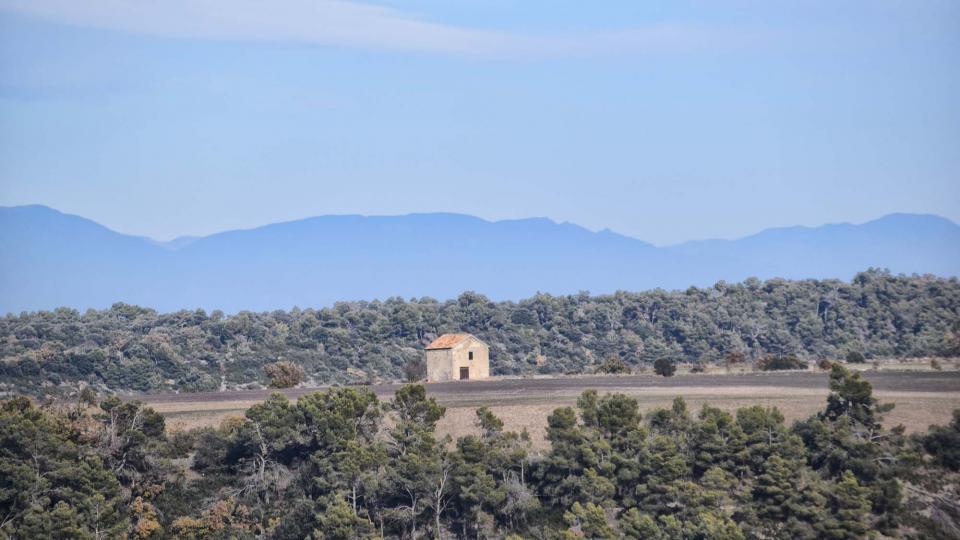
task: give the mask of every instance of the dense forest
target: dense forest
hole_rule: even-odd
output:
[[[691,412],[682,399],[642,416],[633,397],[584,391],[575,408],[559,407],[547,417],[549,448],[540,455],[531,451],[528,434],[505,431],[503,422],[484,407],[476,411],[477,433],[454,441],[436,436],[435,427],[446,411],[418,385],[403,386],[389,402],[381,402],[369,389],[340,388],[305,395],[294,404],[280,393],[213,428],[168,432],[163,417],[140,403],[98,398],[88,388],[71,402],[37,404],[21,396],[0,403],[0,537],[15,539],[287,539],[440,538],[726,540],[751,539],[856,539],[879,533],[894,538],[957,538],[960,533],[960,410],[950,424],[908,437],[900,426],[886,431],[879,422],[892,405],[878,403],[861,375],[835,364],[830,374],[830,393],[822,412],[788,427],[778,409],[752,406],[730,413],[708,406]]]
[[[795,355],[804,360],[835,359],[854,352],[869,358],[960,355],[960,281],[929,276],[898,276],[875,270],[858,274],[850,283],[834,280],[755,280],[677,291],[620,292],[610,295],[537,296],[517,302],[495,302],[471,292],[444,303],[429,299],[339,303],[327,308],[227,315],[202,310],[160,314],[150,309],[124,304],[83,313],[67,308],[0,317],[0,381],[6,390],[41,394],[85,380],[99,391],[208,390],[267,382],[264,365],[286,360],[303,368],[311,384],[402,379],[405,366],[420,359],[424,345],[443,332],[471,332],[489,344],[493,374],[576,373],[592,372],[610,358],[618,358],[630,367],[652,364],[660,358],[673,362],[712,362],[735,353],[751,362],[768,355]]]

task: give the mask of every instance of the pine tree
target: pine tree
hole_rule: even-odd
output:
[[[619,518],[619,527],[624,537],[633,540],[658,540],[662,537],[662,533],[656,522],[650,515],[641,513],[637,508],[630,508]]]
[[[315,517],[318,526],[313,533],[310,540],[359,540],[376,538],[373,525],[368,519],[357,515],[350,505],[338,498],[322,501],[319,505],[321,509]]]
[[[89,538],[99,534],[103,537],[120,537],[127,529],[129,521],[123,511],[123,495],[117,478],[90,449],[78,445],[81,436],[56,413],[38,409],[28,399],[19,397],[0,403],[0,515],[4,521],[1,532],[15,538]]]
[[[428,509],[432,510],[434,527],[437,537],[441,535],[441,516],[450,500],[452,462],[445,446],[446,441],[437,441],[434,433],[437,423],[445,412],[445,408],[439,405],[434,398],[427,398],[425,388],[421,385],[406,385],[397,391],[390,407],[397,415],[397,424],[390,432],[391,477],[397,493],[403,501],[402,516],[409,525],[411,538],[416,539],[418,534],[418,524]]]
[[[604,540],[616,538],[616,534],[610,524],[608,523],[606,514],[604,510],[601,506],[590,503],[583,505],[576,501],[569,511],[564,514],[564,519],[570,527],[579,530],[583,538],[594,540]]]
[[[815,537],[815,527],[823,518],[820,509],[827,501],[819,492],[819,482],[814,478],[806,477],[802,472],[800,463],[788,461],[775,454],[764,464],[763,471],[755,480],[751,494],[752,500],[750,511],[757,521],[752,526],[770,537],[788,538]]]
[[[869,499],[869,490],[861,486],[852,472],[846,470],[837,482],[832,485],[828,493],[829,500],[830,518],[824,523],[824,533],[827,538],[842,540],[862,538],[869,529],[869,517],[871,506]]]

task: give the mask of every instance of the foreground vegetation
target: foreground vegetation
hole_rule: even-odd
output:
[[[491,345],[491,367],[495,374],[593,372],[614,358],[627,369],[662,362],[710,362],[730,358],[754,362],[768,356],[797,355],[803,362],[857,355],[880,357],[957,356],[960,352],[960,281],[926,276],[905,277],[869,270],[847,283],[834,280],[815,281],[749,280],[739,284],[719,283],[712,288],[605,295],[539,296],[518,302],[495,302],[469,292],[452,301],[390,299],[384,302],[339,303],[329,308],[226,315],[220,312],[186,311],[161,315],[147,308],[118,304],[107,310],[82,313],[69,309],[0,317],[0,381],[9,390],[41,395],[84,380],[101,391],[209,390],[252,383],[267,384],[266,365],[287,361],[301,368],[310,383],[355,382],[403,378],[405,368],[422,359],[422,347],[441,332],[471,332]]]
[[[504,431],[502,422],[486,408],[477,409],[478,434],[452,441],[436,437],[434,428],[446,411],[417,384],[403,387],[385,404],[367,390],[342,388],[305,395],[294,404],[279,394],[214,428],[168,433],[162,417],[140,403],[108,398],[95,407],[93,392],[83,391],[74,403],[37,405],[22,396],[0,403],[0,538],[270,538],[274,539],[431,538],[634,538],[638,539],[859,538],[877,533],[904,538],[952,538],[960,531],[960,410],[948,426],[933,427],[927,434],[907,437],[901,428],[885,431],[879,420],[893,406],[876,403],[869,383],[840,366],[832,367],[827,405],[820,413],[788,427],[777,408],[747,407],[730,414],[706,405],[694,415],[681,398],[641,418],[636,401],[621,394],[582,393],[575,408],[556,408],[548,418],[549,451],[532,455],[527,434]]]

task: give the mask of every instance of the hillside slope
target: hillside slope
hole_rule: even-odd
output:
[[[842,357],[851,350],[873,357],[960,355],[960,282],[955,278],[905,277],[874,271],[860,273],[850,282],[757,280],[670,292],[660,290],[599,296],[580,294],[565,296],[538,295],[518,302],[495,302],[471,292],[445,302],[431,300],[339,303],[329,308],[225,315],[219,312],[187,311],[166,314],[120,303],[106,310],[81,313],[67,309],[0,318],[0,387],[40,393],[52,390],[46,385],[85,380],[105,390],[210,390],[264,381],[263,364],[285,359],[301,365],[314,383],[399,378],[406,364],[423,358],[423,347],[433,338],[447,332],[470,332],[490,344],[491,368],[494,374],[557,373],[588,373],[613,355],[633,367],[663,358],[673,361],[718,361],[732,351],[754,359],[766,354],[796,354],[807,359]]]
[[[453,298],[463,290],[474,290],[495,299],[517,299],[540,292],[571,294],[585,289],[595,293],[660,288],[681,290],[691,285],[706,286],[719,280],[738,281],[751,276],[762,278],[851,278],[857,271],[872,267],[887,268],[896,273],[929,273],[942,276],[960,275],[960,226],[937,216],[896,214],[860,225],[841,224],[810,228],[771,229],[739,240],[693,242],[662,248],[609,231],[593,232],[575,225],[540,218],[492,222],[458,214],[417,214],[401,216],[324,216],[166,243],[116,233],[91,221],[40,206],[0,208],[0,313],[40,309],[106,307],[118,301],[149,306],[165,311],[199,307],[230,312],[324,306],[339,300],[409,297]]]

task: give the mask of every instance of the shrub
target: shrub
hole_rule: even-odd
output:
[[[665,358],[659,358],[654,363],[654,372],[658,375],[662,376],[667,377],[673,376],[676,370],[676,367],[673,362]]]
[[[921,438],[923,447],[934,459],[937,464],[955,471],[960,471],[960,409],[953,411],[953,421],[947,426],[931,426],[927,434]]]
[[[427,376],[427,367],[425,361],[421,358],[408,361],[403,367],[404,375],[407,382],[413,383],[425,380]]]
[[[704,364],[698,362],[691,367],[690,372],[693,373],[703,373],[707,370]]]
[[[739,351],[729,351],[725,356],[725,364],[729,366],[737,364],[742,364],[746,362],[746,356],[743,352]]]
[[[630,369],[624,361],[620,357],[612,356],[607,358],[605,362],[597,368],[597,373],[618,374],[630,373]]]
[[[289,388],[297,385],[305,381],[306,377],[305,372],[301,366],[289,361],[280,361],[263,366],[264,371],[270,380],[269,386],[273,388]]]
[[[931,359],[930,363],[930,367],[935,370],[940,371],[942,370],[942,367],[939,361],[935,359]]]
[[[97,393],[89,386],[84,386],[78,395],[78,399],[79,403],[89,406],[93,406],[97,403],[98,399]]]
[[[826,359],[820,359],[817,364],[819,369],[826,371],[830,371],[834,365],[833,361]]]
[[[847,363],[864,363],[866,360],[865,356],[859,351],[849,351],[845,358]]]
[[[787,355],[769,355],[760,360],[757,365],[760,370],[765,371],[788,370],[806,369],[808,365],[793,354]]]

